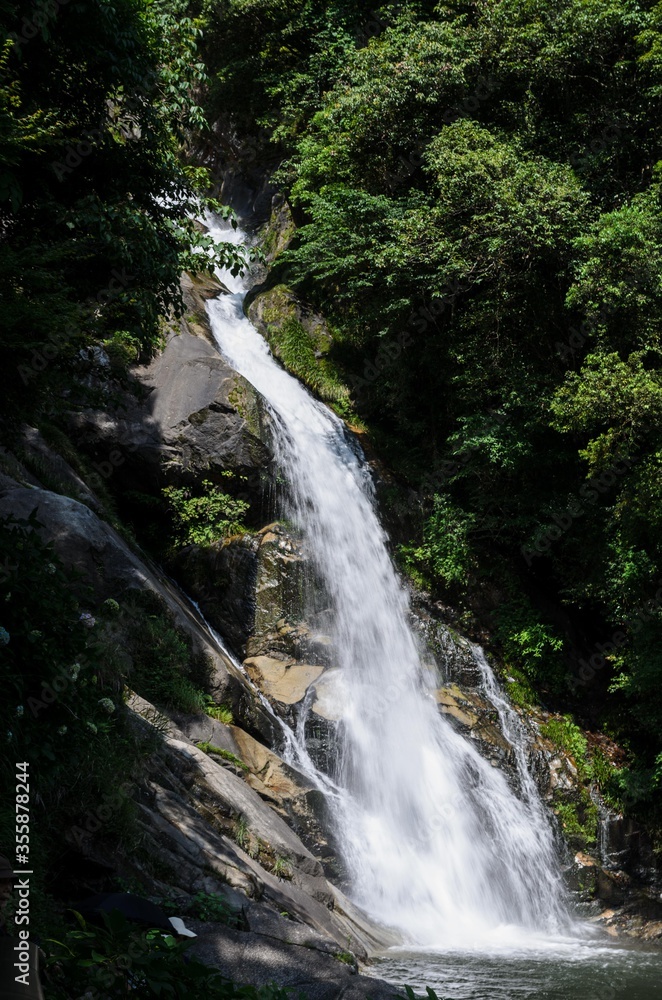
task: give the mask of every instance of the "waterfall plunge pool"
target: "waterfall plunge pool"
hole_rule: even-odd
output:
[[[400,987],[409,984],[417,995],[424,994],[426,987],[431,987],[441,1000],[660,1000],[662,996],[662,951],[635,945],[629,947],[606,944],[587,944],[568,939],[542,942],[540,948],[465,952],[436,952],[402,948],[391,950],[375,960],[367,973]]]

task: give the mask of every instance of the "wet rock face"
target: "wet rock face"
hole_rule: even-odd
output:
[[[662,898],[659,885],[643,884],[625,870],[611,870],[602,866],[596,858],[583,852],[578,852],[564,873],[566,881],[579,903],[581,912],[612,937],[638,940],[653,943],[659,946],[662,942]]]
[[[456,683],[437,689],[435,696],[440,711],[461,734],[474,742],[479,753],[494,766],[504,770],[512,786],[517,791],[519,786],[513,748],[501,731],[497,712],[492,704],[478,693],[461,687]]]
[[[259,536],[255,590],[255,613],[252,634],[246,650],[249,656],[272,653],[280,653],[287,656],[294,652],[295,633],[302,625],[305,612],[304,601],[305,568],[299,543],[279,524],[275,523],[264,529]]]
[[[304,578],[310,571],[302,555],[299,543],[277,522],[258,532],[235,537],[205,547],[189,546],[179,554],[175,562],[176,571],[187,591],[199,602],[206,617],[228,642],[238,658],[266,656],[281,660],[307,661],[312,664],[329,663],[331,658],[330,641],[327,635],[311,627],[304,619],[316,616],[307,615],[304,606]]]
[[[259,537],[251,535],[246,535],[215,543],[207,547],[190,546],[179,553],[174,562],[175,571],[187,591],[199,604],[205,616],[240,658],[245,654],[246,644],[253,631],[255,616],[255,590],[258,568]]]
[[[662,871],[659,864],[659,859],[649,835],[632,819],[615,812],[600,801],[599,806],[598,849],[603,867],[609,871],[623,870],[630,873],[636,878],[648,883],[662,892]]]
[[[342,700],[345,696],[340,679],[340,671],[334,667],[333,645],[328,632],[327,598],[321,585],[306,587],[313,570],[298,539],[291,535],[282,524],[275,523],[260,532],[255,583],[255,611],[252,633],[246,644],[247,657],[243,666],[252,681],[270,703],[275,713],[293,727],[303,720],[307,749],[315,765],[326,773],[333,774],[337,755],[337,721],[342,713]],[[305,594],[311,590],[316,595],[314,607],[306,605]]]
[[[411,596],[411,624],[416,635],[418,635],[425,659],[431,661],[445,682],[454,683],[464,688],[473,689],[480,687],[481,675],[468,640],[459,634],[442,616],[436,606],[421,593],[413,592]]]

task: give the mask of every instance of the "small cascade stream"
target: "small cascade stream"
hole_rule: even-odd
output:
[[[340,420],[276,362],[267,345],[242,312],[246,283],[225,273],[221,276],[231,292],[207,303],[210,323],[221,354],[263,395],[271,413],[275,458],[287,484],[287,514],[296,524],[331,606],[331,637],[344,692],[338,765],[331,778],[318,772],[307,754],[302,727],[287,736],[289,756],[328,794],[355,901],[377,921],[399,932],[403,940],[418,945],[474,949],[546,935],[559,935],[571,929],[549,819],[526,768],[523,738],[482,654],[476,653],[486,692],[496,706],[516,752],[523,795],[516,797],[502,773],[485,761],[439,712],[433,695],[436,679],[422,664],[417,642],[408,623],[408,600],[389,555],[386,537],[376,514],[371,478],[360,451]],[[216,237],[242,240],[245,234],[217,229]]]
[[[498,714],[501,732],[513,749],[521,799],[527,811],[537,817],[536,826],[546,839],[545,852],[552,859],[556,853],[556,847],[546,811],[541,799],[527,759],[527,748],[530,740],[521,719],[502,691],[481,647],[472,644],[473,657],[480,674],[482,690],[487,699],[494,707]]]

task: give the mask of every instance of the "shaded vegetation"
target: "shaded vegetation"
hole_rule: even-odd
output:
[[[193,652],[191,638],[174,625],[170,613],[159,597],[141,590],[126,601],[117,623],[117,634],[126,663],[125,675],[128,684],[142,696],[162,707],[190,713],[200,712],[205,708],[208,696],[203,691],[209,685],[211,666],[203,654]]]
[[[168,486],[162,491],[173,516],[175,539],[179,545],[207,545],[233,535],[242,534],[248,530],[242,520],[251,505],[245,501],[236,499],[222,492],[209,479],[201,482],[202,493],[196,496],[192,488]],[[223,474],[232,477],[231,471]]]
[[[157,930],[143,930],[128,921],[117,911],[111,914],[103,914],[103,926],[99,927],[87,923],[77,914],[77,925],[68,929],[59,939],[51,941],[48,972],[49,994],[56,1000],[69,1000],[70,996],[84,994],[109,1000],[124,998],[129,990],[137,999],[157,996],[185,1000],[287,1000],[289,992],[274,985],[260,988],[236,985],[186,952],[190,944],[179,942],[172,936]]]

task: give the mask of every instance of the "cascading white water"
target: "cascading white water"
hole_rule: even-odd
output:
[[[225,273],[221,276],[232,292],[208,303],[210,322],[221,353],[266,398],[274,421],[274,451],[289,488],[291,511],[331,603],[333,644],[345,694],[341,726],[342,752],[334,782],[321,782],[332,791],[331,802],[355,900],[376,920],[400,931],[405,940],[420,945],[469,948],[563,931],[569,924],[550,825],[531,780],[523,780],[523,798],[516,797],[501,772],[488,764],[439,712],[433,694],[436,679],[422,666],[416,642],[409,626],[407,597],[395,571],[375,509],[370,478],[341,421],[277,364],[263,339],[243,314],[244,282]],[[481,666],[487,684],[491,673],[484,660]],[[222,239],[234,235],[219,229],[212,234]]]
[[[514,709],[502,692],[481,647],[474,645],[471,650],[482,680],[482,689],[487,698],[496,708],[499,719],[501,731],[513,749],[521,797],[530,813],[537,816],[537,824],[541,829],[541,835],[546,836],[546,850],[551,856],[555,853],[551,830],[545,808],[540,798],[537,787],[527,761],[526,749],[529,741],[524,725]]]

